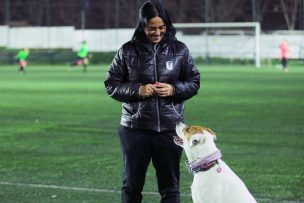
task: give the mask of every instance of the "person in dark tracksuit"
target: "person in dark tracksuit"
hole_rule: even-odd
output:
[[[160,203],[180,203],[179,184],[180,175],[179,166],[182,149],[174,144],[173,138],[176,134],[175,129],[177,123],[183,121],[184,102],[197,94],[200,86],[200,75],[186,45],[175,38],[176,31],[172,24],[169,14],[160,2],[148,1],[141,6],[139,13],[139,19],[132,39],[121,47],[114,58],[108,72],[104,83],[108,94],[114,99],[122,103],[122,114],[120,123],[119,134],[124,161],[124,174],[122,191],[122,203],[138,203],[142,201],[142,191],[144,186],[146,173],[148,166],[151,161],[156,171],[158,189],[161,196]]]

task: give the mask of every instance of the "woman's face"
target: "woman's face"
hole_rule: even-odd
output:
[[[151,18],[147,26],[144,30],[145,33],[148,39],[153,43],[159,43],[163,38],[166,32],[166,26],[164,22],[161,18],[157,16],[158,17]]]

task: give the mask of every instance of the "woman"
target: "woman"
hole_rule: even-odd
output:
[[[284,71],[284,72],[288,72],[287,63],[287,59],[289,48],[288,49],[288,44],[286,40],[283,40],[280,44],[279,49],[280,47],[280,51],[281,61],[282,67]]]
[[[156,172],[159,192],[161,196],[161,203],[172,203],[180,202],[179,187],[179,166],[182,150],[174,144],[172,137],[176,135],[175,130],[176,123],[183,121],[184,101],[197,94],[200,84],[200,74],[197,70],[186,46],[175,38],[176,31],[166,10],[159,2],[148,1],[140,8],[139,15],[139,19],[132,40],[123,45],[118,51],[111,65],[106,78],[105,83],[106,90],[109,95],[116,100],[122,102],[122,115],[120,124],[119,133],[124,160],[124,177],[122,191],[122,202],[127,203],[134,203],[141,202],[142,198],[142,190],[144,185],[146,172],[151,159]]]

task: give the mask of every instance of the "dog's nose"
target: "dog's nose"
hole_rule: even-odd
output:
[[[180,121],[176,123],[176,128],[181,127],[186,125],[182,122]]]

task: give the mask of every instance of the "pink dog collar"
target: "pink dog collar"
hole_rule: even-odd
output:
[[[186,165],[189,171],[190,172],[194,174],[195,174],[201,171],[207,171],[211,168],[217,164],[218,164],[218,160],[220,159],[222,155],[219,149],[212,154],[206,157],[202,158],[201,158],[190,163],[187,159],[186,164]],[[220,169],[216,171],[219,172],[220,172],[221,169]]]

